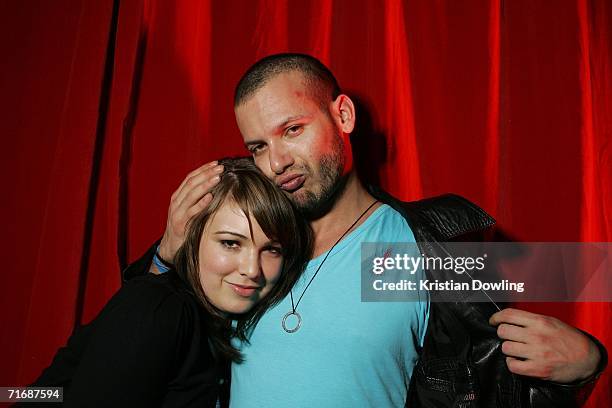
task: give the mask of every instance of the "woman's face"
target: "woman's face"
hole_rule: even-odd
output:
[[[280,245],[266,236],[253,216],[250,217],[252,225],[252,237],[247,217],[232,200],[227,200],[210,219],[204,230],[199,249],[199,274],[204,293],[212,304],[223,312],[238,314],[246,312],[267,295],[280,276],[283,261]]]

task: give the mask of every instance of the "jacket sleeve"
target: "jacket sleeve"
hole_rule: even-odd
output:
[[[54,358],[50,366],[46,368],[35,382],[30,385],[32,387],[38,387],[42,386],[53,387],[69,387],[84,349],[90,337],[93,325],[89,324],[80,327],[76,329],[69,339],[67,345],[59,349]]]
[[[585,404],[596,384],[598,379],[606,367],[608,360],[607,352],[604,346],[593,336],[587,332],[581,331],[594,342],[600,351],[601,358],[595,373],[591,377],[576,383],[564,384],[552,382],[533,380],[525,378],[524,383],[525,385],[524,390],[523,401],[527,401],[527,406],[533,408],[545,407],[566,408],[580,407]]]
[[[161,286],[139,281],[131,281],[122,287],[96,319],[95,328],[81,354],[81,358],[74,372],[71,384],[64,398],[64,406],[86,407],[107,407],[112,406],[149,407],[158,405],[165,397],[168,381],[176,367],[178,356],[184,348],[184,333],[192,330],[193,317],[182,298]]]
[[[158,246],[161,240],[159,239],[137,260],[127,266],[122,272],[122,279],[124,283],[128,281],[137,276],[142,276],[148,273],[151,264],[156,250],[157,244]]]

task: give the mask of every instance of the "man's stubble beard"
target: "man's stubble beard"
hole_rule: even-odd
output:
[[[303,190],[303,199],[298,199],[291,194],[288,195],[300,212],[309,220],[315,220],[326,214],[332,207],[336,199],[344,189],[348,177],[342,174],[345,165],[344,150],[344,142],[338,134],[337,142],[331,154],[323,155],[319,163],[320,189],[318,193],[308,190]],[[312,169],[308,168],[308,173],[313,174]]]

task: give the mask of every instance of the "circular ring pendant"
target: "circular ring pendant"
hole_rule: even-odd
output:
[[[289,312],[285,314],[282,320],[282,326],[284,330],[288,333],[293,333],[297,331],[300,328],[302,320],[300,314],[296,311],[289,311]],[[292,315],[295,315],[297,318],[297,323],[295,327],[293,328],[288,328],[286,323],[288,318]]]

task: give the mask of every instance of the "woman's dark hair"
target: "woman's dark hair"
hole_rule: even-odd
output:
[[[213,198],[209,205],[189,221],[185,241],[176,254],[174,261],[178,274],[187,280],[192,290],[207,312],[206,322],[213,350],[216,354],[238,362],[242,360],[241,354],[231,343],[231,338],[235,337],[242,341],[248,341],[248,334],[266,310],[286,296],[299,277],[310,257],[312,251],[313,237],[309,224],[300,214],[283,192],[262,174],[250,158],[219,159],[224,168],[220,181],[211,191]],[[233,202],[245,213],[251,229],[253,216],[267,237],[278,241],[282,248],[283,262],[280,277],[269,293],[249,311],[245,314],[228,316],[211,304],[203,290],[200,279],[199,266],[199,246],[205,227],[210,219],[228,200]],[[237,320],[233,326],[230,319]]]

